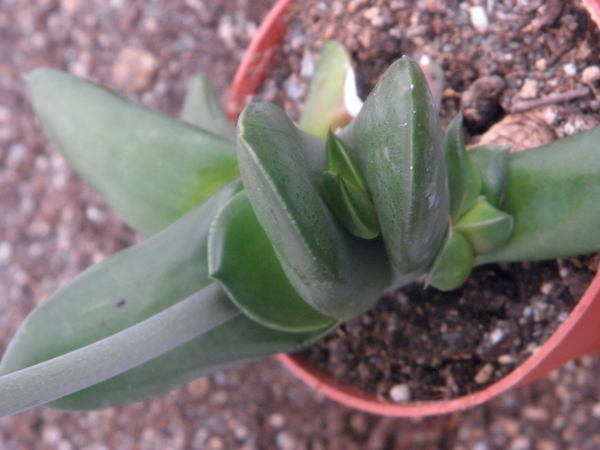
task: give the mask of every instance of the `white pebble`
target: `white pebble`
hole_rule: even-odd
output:
[[[585,82],[592,83],[597,81],[600,80],[600,67],[598,66],[589,66],[584,69],[582,73],[582,80]]]
[[[592,416],[597,419],[600,419],[600,402],[593,404],[591,411]]]
[[[577,73],[577,69],[576,65],[572,63],[568,63],[563,66],[563,70],[566,75],[572,77],[576,75]]]
[[[389,394],[392,401],[400,403],[401,402],[405,402],[410,400],[411,396],[411,392],[409,386],[405,384],[400,384],[393,386],[390,390]]]
[[[481,6],[474,6],[469,9],[470,19],[473,26],[478,32],[483,33],[487,30],[489,26],[489,21],[485,9]]]

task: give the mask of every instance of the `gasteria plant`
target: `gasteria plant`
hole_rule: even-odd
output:
[[[466,151],[459,115],[443,133],[423,72],[407,56],[392,64],[353,120],[360,103],[347,87],[353,85],[347,54],[338,44],[326,44],[298,128],[277,105],[258,103],[246,106],[235,130],[227,121],[206,79],[194,78],[180,121],[152,112],[95,85],[54,70],[40,68],[26,77],[34,109],[47,135],[75,169],[130,226],[150,239],[119,253],[86,270],[35,309],[24,322],[4,354],[0,368],[0,416],[44,404],[64,410],[82,410],[121,405],[153,397],[208,373],[276,353],[296,350],[324,336],[340,323],[373,307],[386,287],[396,288],[420,279],[439,289],[454,289],[467,278],[474,264],[564,257],[600,250],[600,126],[526,152],[511,154],[507,148],[486,146]]]

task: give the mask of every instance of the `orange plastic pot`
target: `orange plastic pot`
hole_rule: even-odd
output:
[[[581,356],[600,352],[600,280],[600,271],[595,277],[585,293],[567,319],[557,330],[551,338],[530,357],[507,376],[487,388],[473,394],[446,401],[412,402],[397,404],[383,402],[373,395],[362,392],[351,386],[340,383],[305,360],[295,355],[284,354],[278,355],[279,360],[300,379],[325,396],[342,404],[362,411],[386,416],[401,417],[419,417],[436,415],[460,411],[485,402],[511,389],[525,385],[543,377],[573,359]],[[279,0],[266,18],[249,48],[238,70],[230,94],[227,111],[232,121],[237,118],[247,99],[259,86],[265,75],[266,69],[278,50],[280,41],[286,30],[286,18],[292,0]],[[600,0],[585,0],[592,16],[596,21],[600,16]]]

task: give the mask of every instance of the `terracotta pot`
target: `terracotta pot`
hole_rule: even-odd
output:
[[[596,276],[579,302],[567,319],[538,351],[500,381],[476,393],[447,401],[413,402],[398,404],[384,403],[373,395],[362,392],[351,386],[341,384],[300,357],[286,354],[277,355],[280,361],[301,380],[327,397],[347,406],[366,412],[395,417],[423,417],[459,411],[485,402],[510,389],[525,385],[545,376],[551,371],[580,356],[600,352],[600,328],[597,323],[600,316],[600,271]],[[268,15],[250,46],[235,77],[227,107],[230,118],[236,119],[248,98],[262,82],[268,65],[276,53],[281,39],[286,30],[285,18],[292,0],[279,0]],[[585,0],[585,4],[596,22],[600,17],[600,0]]]

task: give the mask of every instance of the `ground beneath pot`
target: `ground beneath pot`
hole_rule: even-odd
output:
[[[87,0],[3,0],[0,7],[0,352],[4,349],[16,328],[31,308],[85,267],[138,240],[69,169],[41,133],[28,106],[21,75],[40,65],[62,68],[106,84],[165,113],[177,114],[184,94],[186,77],[199,70],[210,74],[223,98],[235,67],[256,25],[271,2],[250,0],[164,0],[137,2]],[[572,363],[543,380],[464,413],[420,420],[384,419],[353,411],[317,396],[270,359],[223,372],[197,381],[154,401],[104,411],[68,414],[40,408],[0,420],[0,450],[235,449],[312,449],[316,450],[445,449],[529,449],[533,450],[594,449],[600,447],[600,389],[597,381],[600,359],[588,356]],[[125,48],[149,51],[157,69],[136,71],[137,94],[118,75],[125,67],[116,56]]]

